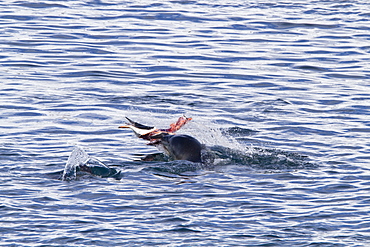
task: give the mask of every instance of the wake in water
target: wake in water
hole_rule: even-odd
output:
[[[202,131],[196,131],[202,133],[202,141],[208,145],[201,144],[201,162],[193,162],[191,160],[178,159],[172,155],[167,155],[163,153],[158,153],[140,156],[138,158],[139,164],[147,164],[142,168],[156,173],[178,175],[199,174],[200,171],[211,170],[218,170],[223,167],[236,166],[249,170],[271,170],[275,171],[300,169],[315,168],[315,165],[308,161],[308,157],[296,153],[292,153],[274,149],[252,148],[243,147],[230,137],[223,134],[220,130],[215,128],[206,130],[202,124]],[[79,177],[87,174],[102,177],[111,177],[117,179],[123,178],[121,171],[106,165],[97,159],[88,155],[85,151],[78,147],[76,147],[69,157],[61,179],[65,181],[73,180]],[[157,129],[136,123],[130,120],[135,128],[145,128],[144,138],[139,134],[135,132],[139,137],[149,140],[154,144],[165,142],[169,131],[175,129]],[[215,142],[222,143],[222,145],[209,145],[209,143],[215,144]],[[152,135],[147,138],[148,133],[153,133],[153,129],[156,135]],[[181,119],[185,121],[191,121],[187,119]],[[175,126],[171,125],[171,128]]]
[[[162,153],[159,153],[142,156],[138,164],[144,164],[143,169],[157,173],[164,173],[176,175],[194,175],[206,170],[210,171],[231,166],[237,166],[246,170],[263,171],[277,171],[301,169],[311,169],[317,166],[310,162],[307,156],[303,156],[299,154],[270,149],[254,148],[247,153],[238,150],[220,146],[212,146],[204,149],[202,155],[205,162],[201,163],[196,163],[184,160],[179,160],[171,161],[170,158]],[[85,151],[77,146],[72,152],[67,162],[61,178],[64,181],[69,181],[87,175],[91,175],[101,177],[120,179],[124,176],[121,171],[106,165],[97,159],[88,155]],[[152,158],[148,163],[148,156]]]
[[[235,165],[246,167],[250,169],[257,170],[280,170],[301,169],[314,168],[315,166],[313,163],[309,162],[308,157],[295,153],[286,152],[281,150],[270,149],[256,148],[257,147],[252,148],[247,152],[242,151],[224,147],[220,146],[214,146],[210,148],[212,154],[215,158],[214,161],[214,165],[220,166]]]

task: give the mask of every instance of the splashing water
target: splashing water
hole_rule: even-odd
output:
[[[78,147],[75,147],[68,159],[63,173],[62,178],[63,181],[67,181],[72,180],[76,178],[76,167],[86,163],[89,159],[90,158],[88,154],[82,149]]]
[[[112,177],[117,179],[121,179],[121,172],[107,166],[99,160],[95,158],[91,157],[82,149],[78,147],[75,147],[68,159],[62,177],[62,181],[68,181],[76,179],[78,171],[85,172],[92,175],[103,177]]]
[[[244,152],[248,151],[248,147],[244,146],[235,139],[225,133],[220,129],[216,123],[203,121],[200,119],[196,119],[183,127],[183,129],[191,135],[197,138],[199,141],[207,146],[215,146],[219,145],[225,147],[237,150]]]
[[[212,169],[216,166],[236,165],[255,170],[275,170],[315,168],[317,165],[309,161],[309,157],[297,153],[289,152],[282,150],[244,145],[238,141],[232,136],[218,127],[214,122],[205,122],[200,119],[196,119],[184,127],[184,131],[195,137],[200,141],[205,144],[207,148],[204,150],[203,155],[207,167]]]
[[[221,166],[236,165],[255,170],[280,170],[289,169],[312,168],[316,166],[308,161],[309,157],[296,153],[288,152],[281,150],[268,148],[249,146],[239,142],[225,130],[218,127],[220,126],[212,121],[208,121],[201,117],[194,117],[192,121],[191,121],[179,130],[178,133],[188,134],[199,140],[206,147],[202,151],[202,159],[206,169],[212,169],[216,166]],[[164,126],[168,125],[168,120],[158,119],[159,118],[151,120],[155,122],[159,120],[159,126]],[[163,163],[164,162],[169,160],[162,159]]]
[[[291,153],[280,150],[244,146],[226,132],[223,131],[212,123],[205,123],[201,121],[193,121],[186,125],[181,131],[197,138],[205,146],[202,152],[202,163],[194,163],[186,161],[171,161],[162,154],[154,154],[152,161],[158,161],[147,167],[156,173],[163,172],[174,174],[183,174],[189,172],[195,172],[201,170],[217,170],[221,167],[227,167],[232,166],[245,167],[242,169],[265,170],[278,170],[293,169],[312,168],[315,166],[307,160],[307,157],[296,153]],[[88,155],[84,150],[79,147],[75,147],[68,159],[62,177],[62,181],[68,181],[76,179],[78,175],[82,172],[101,177],[112,177],[118,179],[122,178],[121,172],[107,166],[99,160]]]

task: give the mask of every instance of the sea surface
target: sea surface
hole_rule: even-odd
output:
[[[284,1],[280,0],[242,1],[201,0],[197,1],[119,1],[111,0],[79,1],[10,1],[0,1],[0,246],[370,246],[370,9],[368,0],[341,1],[333,0]],[[134,135],[130,130],[117,128],[126,123],[125,116],[143,124],[166,128],[184,114],[193,119],[178,132],[194,136],[219,156],[210,167],[182,161],[138,161],[143,155],[155,153],[156,149]],[[65,182],[60,177],[71,154],[77,150],[122,172],[122,179],[108,178],[83,174]]]

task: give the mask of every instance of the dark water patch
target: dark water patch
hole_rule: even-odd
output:
[[[2,66],[17,67],[24,67],[35,68],[47,66],[47,63],[36,62],[24,61],[16,61],[12,60],[14,61],[4,61],[2,65]]]
[[[60,54],[62,52],[60,51],[43,50],[39,49],[23,48],[9,48],[7,49],[11,52],[19,53],[23,53],[46,54],[51,54],[56,53]],[[36,63],[43,64],[48,64],[45,62],[37,62],[33,61],[29,63],[33,63],[38,64]],[[33,45],[26,44],[28,45],[22,45],[25,46],[35,46],[32,44]],[[20,43],[18,43],[16,44],[13,45],[20,46]],[[13,61],[7,61],[10,62],[15,62]],[[24,60],[23,62],[25,62]]]
[[[165,223],[167,222],[171,223],[180,222],[188,222],[189,220],[184,219],[180,217],[168,217],[168,218],[161,220],[161,221]]]
[[[328,105],[339,105],[343,103],[345,103],[345,101],[341,100],[319,100],[319,102],[318,100],[319,104]]]
[[[366,79],[370,78],[370,75],[359,75],[354,74],[350,75],[352,74],[335,73],[327,73],[326,75],[330,77],[336,78],[351,79]]]
[[[74,53],[80,53],[93,54],[97,55],[102,54],[104,55],[109,54],[113,54],[115,53],[104,49],[100,49],[91,47],[87,47],[85,48],[75,48],[67,49],[66,51]],[[83,56],[86,58],[87,58],[87,56]]]
[[[259,132],[257,130],[253,130],[239,127],[230,127],[232,128],[225,129],[224,132],[228,134],[226,135],[239,136],[250,136],[255,134]]]
[[[199,230],[190,229],[192,228],[188,226],[181,226],[173,229],[167,230],[164,232],[173,233],[185,234],[188,233],[201,233],[201,231]]]
[[[292,104],[288,100],[279,98],[271,100],[264,100],[253,102],[253,104],[251,104],[255,107],[272,106],[286,106]],[[268,84],[267,86],[269,86]]]
[[[318,50],[310,51],[312,50],[306,51],[305,52],[305,53],[310,54],[331,54],[336,53],[331,50],[327,50],[317,49]],[[319,58],[322,60],[325,58]],[[328,59],[327,57],[326,59]],[[333,60],[332,58],[331,60]]]
[[[47,37],[50,39],[65,40],[73,40],[78,39],[80,38],[76,35],[72,35],[60,34],[53,34]]]
[[[347,129],[347,131],[352,132],[367,133],[369,133],[370,132],[370,128],[351,128]]]
[[[178,1],[169,1],[172,3],[184,5],[192,5],[197,4],[197,1],[190,1],[184,0],[180,0]]]
[[[268,65],[283,67],[289,67],[293,65],[293,63],[272,63]]]
[[[146,70],[150,72],[155,71],[165,71],[163,72],[172,71],[184,71],[187,69],[177,68],[179,67],[167,66],[149,66],[151,67],[147,67]]]
[[[68,6],[62,4],[52,3],[53,4],[47,3],[34,3],[26,2],[22,2],[17,4],[17,5],[24,7],[40,9],[49,8],[68,8]]]
[[[255,28],[253,28],[250,26],[245,25],[241,24],[234,24],[230,26],[231,29],[238,30],[255,30]]]
[[[236,235],[231,235],[228,237],[239,239],[245,239],[252,238],[256,238],[256,237],[255,235],[239,234],[234,234]]]
[[[227,40],[215,40],[217,41],[221,44],[230,45],[232,45],[236,43],[244,44],[245,43],[284,43],[284,40],[280,40],[275,38],[266,39],[250,38],[243,38],[241,39],[231,38]],[[253,51],[253,53],[260,53],[261,55],[261,56],[257,56],[253,59],[252,57],[250,60],[270,60],[270,58],[266,57],[262,57],[262,54],[263,52],[260,50],[256,51]],[[228,51],[231,53],[240,53],[240,51]],[[217,51],[220,52],[222,51]]]
[[[19,207],[14,207],[2,205],[0,207],[0,211],[4,213],[5,213],[6,216],[9,211],[12,214],[16,215],[15,212],[22,212],[27,211],[27,209],[17,208]],[[6,230],[0,229],[0,231],[6,232]]]
[[[20,112],[12,114],[12,116],[16,116],[29,117],[35,117],[44,116],[46,115],[38,112],[23,111],[25,112]]]
[[[325,35],[323,36],[319,36],[316,38],[321,38],[326,40],[327,39],[352,39],[352,36],[342,35]]]
[[[302,65],[298,66],[293,67],[297,69],[308,70],[320,72],[326,72],[331,70],[329,69],[315,66],[305,65]]]
[[[38,18],[36,16],[32,16],[16,15],[0,15],[0,19],[5,20],[23,21],[28,21],[33,20]]]
[[[347,51],[341,52],[337,55],[340,56],[360,56],[365,55],[365,53],[356,51],[351,51],[349,50],[355,48],[353,47],[335,47],[338,49],[342,49]],[[349,63],[354,61],[347,61],[344,63]]]
[[[258,24],[263,25],[272,29],[291,29],[303,27],[306,28],[311,28],[330,29],[337,28],[340,26],[338,25],[326,24],[312,23],[308,23],[290,22],[251,22],[251,24]]]
[[[250,85],[253,87],[260,88],[264,88],[277,87],[278,85],[273,83],[265,82],[261,82],[257,83],[254,83]]]
[[[61,74],[60,76],[63,77],[71,78],[72,77],[99,77],[118,78],[131,78],[137,76],[137,74],[136,73],[120,71],[109,71],[111,72],[105,71],[78,71],[76,72],[69,72]]]

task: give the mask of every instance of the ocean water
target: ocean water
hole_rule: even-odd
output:
[[[0,246],[370,246],[370,9],[367,1],[278,1],[114,1],[27,1],[19,0],[0,3],[0,213]],[[141,156],[158,152],[128,130],[118,129],[127,116],[138,122],[164,128],[184,114],[194,119],[178,132],[192,135],[219,155],[213,167],[206,167],[182,161],[137,161]],[[121,179],[82,175],[68,181],[62,181],[61,176],[69,158],[76,150],[121,172]]]

